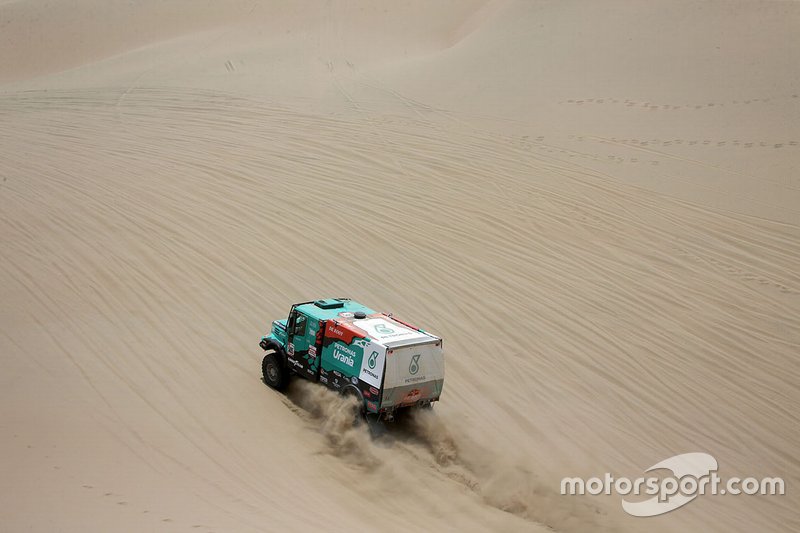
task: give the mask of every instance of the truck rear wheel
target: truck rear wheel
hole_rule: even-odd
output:
[[[356,388],[351,386],[348,386],[341,390],[341,394],[349,400],[352,398],[351,414],[353,419],[353,424],[357,425],[366,419],[366,411],[363,398]]]
[[[262,361],[262,373],[264,382],[273,389],[282,390],[286,385],[288,381],[288,373],[283,364],[283,363],[275,352],[270,352],[265,355]]]

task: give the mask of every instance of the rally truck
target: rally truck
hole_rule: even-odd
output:
[[[401,412],[414,408],[424,408],[439,400],[443,388],[444,376],[443,343],[441,338],[388,314],[377,312],[346,297],[298,303],[292,306],[287,319],[273,321],[270,333],[261,338],[260,347],[266,352],[262,361],[263,382],[277,390],[282,390],[293,374],[346,394],[357,396],[363,415],[389,420]]]

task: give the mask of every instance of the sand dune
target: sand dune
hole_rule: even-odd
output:
[[[22,0],[0,3],[0,156],[0,453],[0,531],[67,531],[463,530],[542,531],[798,530],[800,371],[800,97],[800,6],[794,2],[400,2],[265,3],[121,2]],[[321,388],[297,382],[285,397],[260,383],[258,337],[296,301],[343,294],[424,325],[445,338],[448,380],[435,417],[421,418],[407,431],[376,440],[342,422],[341,401]],[[706,496],[665,516],[642,519],[624,514],[618,497],[559,496],[561,477],[611,472],[632,477],[666,457],[692,451],[711,453],[725,476],[783,476],[789,489],[784,497]]]

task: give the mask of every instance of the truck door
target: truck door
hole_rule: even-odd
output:
[[[290,368],[300,375],[313,381],[318,381],[319,365],[319,357],[323,332],[324,322],[320,322],[292,308],[287,324],[287,357]]]

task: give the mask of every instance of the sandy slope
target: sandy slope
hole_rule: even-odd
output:
[[[19,0],[0,3],[0,377],[0,531],[243,531],[325,529],[583,531],[798,530],[800,371],[800,78],[800,5],[792,2],[534,2],[274,3],[120,2]],[[447,339],[447,385],[436,420],[421,420],[413,435],[376,442],[342,424],[339,402],[320,389],[299,384],[284,398],[260,383],[258,336],[296,300],[344,294],[425,325]],[[691,450],[715,455],[722,475],[784,476],[789,488],[786,497],[704,497],[666,516],[637,520],[621,512],[619,499],[557,496],[561,476],[612,473],[634,477],[656,461]]]

